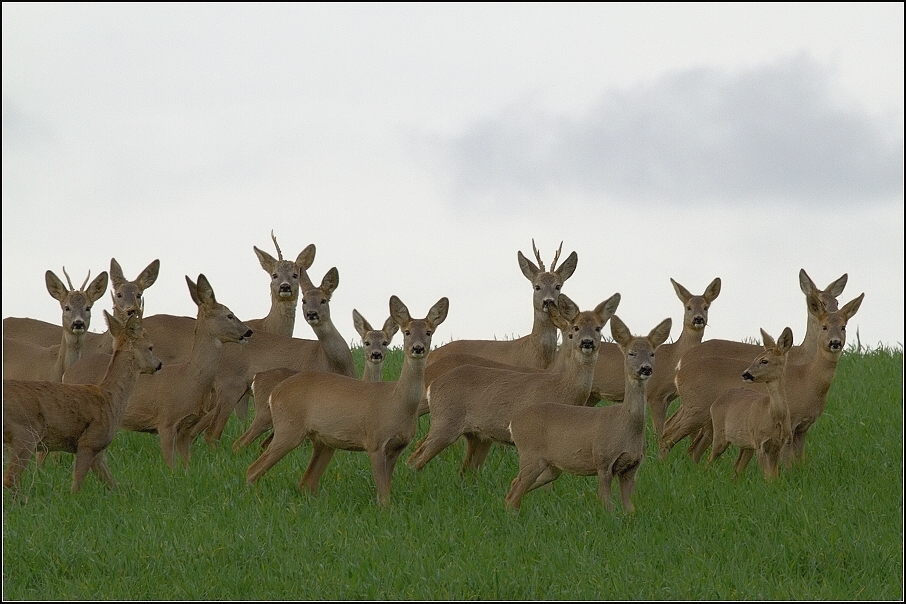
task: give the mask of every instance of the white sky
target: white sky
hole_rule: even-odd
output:
[[[269,308],[268,278],[257,262],[252,245],[274,254],[271,229],[290,260],[311,242],[318,248],[310,276],[316,284],[335,265],[341,278],[331,306],[334,322],[350,342],[358,341],[350,314],[355,307],[375,326],[383,323],[393,293],[420,317],[442,296],[450,297],[450,313],[434,344],[462,338],[506,338],[527,335],[532,324],[531,289],[517,266],[518,249],[531,258],[533,237],[548,266],[558,245],[579,255],[578,268],[563,290],[584,310],[620,291],[619,315],[634,333],[646,333],[665,317],[674,318],[673,340],[680,334],[682,310],[669,278],[699,294],[718,275],[724,287],[711,312],[706,338],[752,339],[791,326],[797,343],[804,333],[806,313],[797,275],[803,267],[821,288],[847,272],[850,278],[840,304],[866,293],[861,309],[851,322],[849,343],[903,345],[904,285],[903,179],[904,4],[403,4],[88,5],[2,3],[3,124],[3,316],[30,316],[58,324],[61,310],[44,288],[44,270],[68,271],[76,286],[118,260],[131,280],[154,258],[161,259],[161,278],[146,294],[146,313],[196,314],[183,276],[207,275],[219,299],[243,319],[262,318]],[[295,336],[315,337],[300,317]],[[104,331],[100,312],[90,327]]]

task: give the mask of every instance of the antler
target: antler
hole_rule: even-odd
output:
[[[274,243],[278,253],[278,259],[282,261],[283,259],[282,252],[279,246],[272,230],[271,233],[272,239]]]
[[[545,271],[546,270],[543,262],[540,256],[540,254],[535,245],[534,239],[532,239],[532,244],[534,253],[540,269],[541,271]]]
[[[556,264],[558,260],[562,250],[562,242],[563,244],[562,240],[561,243],[556,253],[551,265],[551,272],[555,272],[556,268]]]
[[[66,271],[65,266],[63,266],[63,271],[69,285],[70,290],[74,290],[70,277]]]

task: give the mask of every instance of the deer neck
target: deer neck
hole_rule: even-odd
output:
[[[122,420],[126,410],[128,401],[134,390],[138,375],[137,361],[131,351],[120,349],[115,349],[112,355],[104,376],[99,384],[99,388],[109,402],[116,424]]]
[[[583,405],[590,395],[594,379],[594,372],[598,357],[598,353],[586,355],[580,352],[576,347],[571,350],[567,349],[568,356],[561,353],[560,360],[558,365],[564,401],[570,401],[574,404]]]
[[[290,300],[285,300],[271,293],[271,307],[269,312],[262,322],[262,327],[263,331],[292,337],[294,332],[297,304],[298,299]]]
[[[785,375],[788,388],[788,406],[794,415],[802,415],[821,414],[826,404],[827,395],[835,374],[842,353],[835,353],[825,350],[817,350],[808,363],[787,366]]]
[[[696,329],[684,324],[683,328],[678,339],[674,342],[672,347],[676,358],[679,359],[686,352],[690,349],[702,343],[704,332],[704,328],[700,329]],[[660,351],[657,352],[660,356]]]
[[[61,381],[63,373],[73,364],[79,360],[82,356],[87,331],[80,334],[74,334],[64,330],[55,365],[55,373],[58,377],[57,381]]]
[[[544,369],[550,367],[555,358],[557,351],[557,343],[558,329],[551,321],[548,312],[535,310],[532,330],[529,338],[534,354],[539,361],[539,367]]]
[[[426,362],[426,356],[416,359],[407,355],[402,366],[400,375],[394,390],[394,398],[398,405],[408,415],[417,416],[418,405],[423,397],[425,388],[424,377]]]
[[[793,348],[798,348],[797,354],[799,355],[799,358],[808,359],[813,358],[818,348],[818,343],[819,323],[816,317],[809,313],[807,323],[806,332],[800,345]]]
[[[648,380],[636,379],[627,374],[625,381],[625,392],[623,401],[623,405],[629,416],[633,421],[633,425],[641,426],[643,434],[645,424],[646,392]]]
[[[311,326],[320,344],[321,350],[330,366],[334,372],[353,377],[357,377],[354,361],[348,344],[331,321],[327,320]]]
[[[193,376],[197,382],[203,385],[213,381],[217,371],[223,349],[223,343],[208,330],[203,318],[199,317],[196,321],[193,345],[191,354],[187,364],[189,374]]]
[[[365,362],[362,378],[363,381],[382,381],[382,370],[383,362],[376,363],[366,359]]]
[[[778,380],[773,380],[766,383],[766,387],[769,395],[769,400],[770,416],[775,427],[779,427],[781,436],[785,439],[791,434],[790,410],[788,404],[786,389],[786,378],[785,376]]]

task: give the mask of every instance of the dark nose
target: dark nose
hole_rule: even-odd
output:
[[[693,317],[693,325],[704,325],[705,321],[703,316],[698,315],[698,316]]]
[[[377,351],[371,353],[371,359],[374,361],[379,361],[383,360],[383,356],[381,352]]]
[[[746,371],[742,375],[743,380],[749,382],[750,382],[754,381],[754,377],[750,372]]]
[[[287,283],[285,282],[280,284],[279,290],[281,293],[286,292],[290,292],[291,290],[291,286]]]
[[[425,346],[419,344],[414,346],[413,345],[412,350],[414,354],[424,354],[425,350]]]
[[[645,376],[649,376],[650,377],[652,373],[652,367],[648,365],[646,365],[641,367],[639,371],[639,375]]]
[[[842,341],[838,339],[835,339],[830,342],[829,346],[832,350],[836,351],[842,349],[843,345]]]
[[[253,331],[250,329],[248,329],[246,333],[244,335],[245,338],[249,338],[253,335]]]
[[[317,311],[311,311],[306,313],[305,318],[306,316],[306,321],[310,322],[319,320],[319,315]]]
[[[85,325],[83,320],[77,320],[72,323],[72,329],[85,329]]]
[[[580,344],[580,348],[584,349],[588,349],[595,350],[595,345],[594,340],[587,338],[583,338]]]

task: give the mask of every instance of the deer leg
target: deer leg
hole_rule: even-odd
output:
[[[376,487],[378,503],[383,506],[387,505],[389,502],[392,474],[396,459],[390,460],[384,451],[370,451],[369,455],[371,459],[372,471]]]
[[[631,499],[634,491],[636,476],[639,466],[637,463],[636,465],[618,475],[620,493],[624,511],[628,513],[634,513],[635,509]]]
[[[78,492],[88,472],[94,465],[98,452],[86,446],[78,446],[76,451],[73,472],[73,481],[71,489],[72,494]]]
[[[756,450],[749,448],[741,448],[734,466],[734,480],[741,476]]]
[[[609,513],[613,511],[613,506],[611,486],[614,477],[613,474],[612,466],[607,466],[599,468],[598,473],[599,484],[598,489],[598,494],[599,498]]]
[[[726,439],[723,430],[719,428],[715,428],[713,435],[713,442],[709,459],[709,464],[713,463],[717,458],[725,452],[729,445],[729,443]]]
[[[699,463],[704,454],[711,445],[713,440],[713,423],[709,421],[708,424],[699,431],[690,448],[690,455],[695,463]]]
[[[485,439],[478,435],[469,434],[465,434],[466,446],[466,450],[460,471],[460,475],[464,475],[469,470],[476,470],[481,467],[489,452],[493,444],[493,440]]]
[[[305,490],[309,490],[313,495],[317,493],[318,484],[320,479],[335,453],[335,449],[321,443],[312,442],[312,455],[308,465],[299,484],[299,488]],[[269,446],[269,450],[276,446],[276,441]]]
[[[177,428],[174,426],[167,426],[158,430],[161,444],[162,454],[166,463],[171,469],[175,469],[175,461],[174,457],[175,453],[175,440]]]
[[[512,509],[517,510],[521,507],[521,500],[526,493],[536,487],[538,477],[547,470],[547,465],[545,461],[540,459],[532,463],[529,462],[521,463],[517,475],[513,480],[509,491],[505,498],[505,504]]]
[[[267,448],[249,467],[247,471],[247,484],[253,484],[265,473],[287,454],[301,444],[305,437],[303,436],[288,438],[284,436],[284,438],[274,440],[273,446]]]
[[[105,483],[108,488],[115,489],[117,485],[106,463],[106,450],[102,450],[97,455],[91,469],[99,479]]]
[[[437,423],[432,423],[426,435],[418,445],[413,453],[407,460],[406,464],[418,471],[419,471],[432,459],[444,449],[454,442],[456,438],[450,439],[448,435],[442,432]]]
[[[27,443],[22,443],[12,444],[11,448],[10,457],[4,477],[4,487],[11,489],[13,491],[18,491],[19,480],[22,473],[26,468],[34,452],[36,444],[33,440]]]
[[[272,428],[272,416],[266,400],[260,403],[255,398],[255,412],[253,420],[249,428],[233,443],[233,451],[236,452],[252,444],[256,439],[267,431]]]

